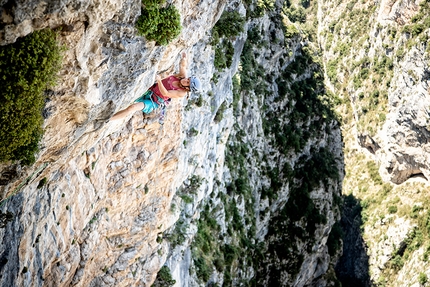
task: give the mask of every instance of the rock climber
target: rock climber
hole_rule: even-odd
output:
[[[180,63],[179,73],[163,79],[158,75],[156,77],[156,83],[146,92],[131,105],[125,109],[120,111],[113,115],[109,121],[113,121],[122,119],[135,112],[141,109],[143,113],[148,114],[154,110],[160,108],[164,111],[165,106],[169,103],[172,98],[180,98],[185,96],[189,92],[198,92],[201,88],[201,82],[196,76],[187,77],[188,61],[185,51],[182,55]]]

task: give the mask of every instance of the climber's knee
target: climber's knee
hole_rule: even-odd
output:
[[[137,102],[139,103],[135,103],[129,106],[127,109],[129,112],[134,112],[139,110],[143,110],[145,108],[145,104],[141,102]]]

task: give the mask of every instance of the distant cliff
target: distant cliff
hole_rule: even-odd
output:
[[[252,285],[265,286],[326,286],[337,284],[334,267],[341,252],[340,226],[341,188],[344,172],[341,129],[332,98],[324,86],[324,63],[321,57],[318,39],[317,3],[231,1],[171,2],[181,13],[182,34],[168,46],[159,46],[136,35],[135,23],[141,12],[140,1],[101,1],[83,2],[70,0],[61,2],[31,1],[25,4],[13,1],[2,2],[1,45],[9,44],[37,29],[50,28],[58,31],[58,41],[66,47],[58,85],[48,91],[45,109],[44,135],[36,163],[29,168],[13,163],[1,165],[2,222],[0,252],[0,281],[2,286],[150,286],[154,283],[182,286]],[[188,50],[191,73],[200,76],[204,90],[187,98],[171,101],[164,126],[159,126],[157,113],[146,117],[139,113],[121,123],[105,123],[105,119],[128,105],[151,85],[157,72],[177,70],[180,52]]]
[[[345,220],[345,224],[357,229],[359,225],[362,234],[354,240],[349,236],[352,246],[345,246],[346,250],[359,247],[368,253],[360,256],[360,260],[369,259],[360,267],[350,268],[350,275],[357,283],[358,278],[365,279],[363,272],[368,264],[370,280],[377,286],[413,286],[424,285],[429,277],[428,258],[430,234],[428,228],[430,206],[428,202],[429,186],[428,143],[429,135],[429,81],[430,47],[428,43],[430,23],[429,18],[430,6],[428,1],[352,1],[341,3],[330,1],[319,1],[319,15],[320,46],[322,50],[327,76],[327,85],[338,99],[338,110],[342,115],[342,130],[345,147],[345,163],[346,169],[343,192],[349,195],[349,202],[356,201],[346,212],[354,216]]]

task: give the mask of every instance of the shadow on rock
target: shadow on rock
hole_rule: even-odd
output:
[[[335,269],[337,277],[341,282],[342,286],[355,287],[368,287],[372,286],[369,274],[369,258],[366,252],[366,246],[362,236],[361,225],[363,224],[361,214],[362,208],[358,199],[352,195],[344,196],[344,204],[342,212],[341,225],[343,232],[343,254],[336,265]]]

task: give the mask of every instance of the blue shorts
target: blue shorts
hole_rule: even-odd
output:
[[[149,90],[142,95],[142,96],[135,100],[135,103],[141,102],[144,103],[144,107],[142,110],[143,113],[148,114],[152,112],[154,110],[159,108],[159,106],[154,100],[153,102],[152,96],[153,92]]]

